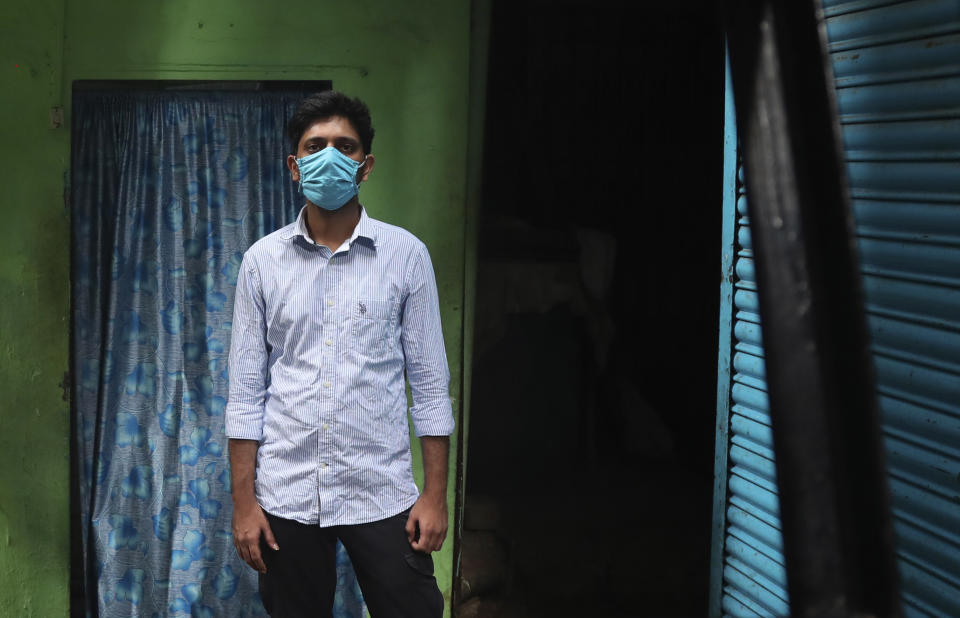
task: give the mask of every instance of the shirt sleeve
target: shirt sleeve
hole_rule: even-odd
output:
[[[225,416],[225,433],[228,438],[240,439],[261,440],[266,396],[268,357],[264,303],[260,275],[248,253],[243,259],[238,276],[232,321],[229,361],[229,393]]]
[[[415,434],[419,437],[426,436],[449,436],[453,431],[455,425],[449,393],[450,377],[442,331],[437,287],[431,260],[426,247],[421,245],[417,254],[413,257],[407,280],[408,293],[403,311],[401,323],[401,343],[403,348],[407,378],[411,387],[413,402],[411,413]]]

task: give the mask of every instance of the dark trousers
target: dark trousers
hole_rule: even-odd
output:
[[[372,618],[438,618],[442,617],[444,601],[433,574],[433,562],[430,554],[414,551],[407,540],[405,525],[409,514],[409,509],[393,517],[365,524],[327,527],[318,527],[266,514],[280,551],[273,551],[261,540],[261,548],[267,571],[260,575],[259,586],[264,606],[272,618],[331,618],[337,581],[336,566],[336,543],[339,538],[347,551],[352,563],[366,604]]]

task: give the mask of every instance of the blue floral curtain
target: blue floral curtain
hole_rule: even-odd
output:
[[[88,616],[265,616],[257,590],[257,574],[237,557],[231,539],[232,498],[223,417],[228,389],[227,365],[234,291],[242,254],[255,240],[295,219],[300,202],[285,166],[284,128],[299,95],[261,92],[116,92],[78,92],[74,98],[72,181],[72,292],[74,401],[76,418],[78,492]],[[363,601],[343,547],[338,552],[339,583],[334,616],[364,616]]]

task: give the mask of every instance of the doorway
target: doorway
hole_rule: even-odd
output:
[[[231,537],[231,484],[224,433],[233,298],[243,254],[254,241],[295,219],[301,203],[284,167],[284,127],[300,99],[309,92],[330,89],[330,82],[269,82],[126,81],[74,83],[71,179],[71,359],[72,367],[71,590],[73,615],[114,613],[264,616],[255,573],[237,557]],[[364,609],[358,588],[345,591],[346,605],[358,616]],[[352,575],[348,562],[342,572]]]
[[[686,616],[706,613],[710,545],[720,260],[723,76],[722,34],[711,3],[645,6],[641,17],[628,2],[492,1],[478,263],[475,347],[458,616]]]

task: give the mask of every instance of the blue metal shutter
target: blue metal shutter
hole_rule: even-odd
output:
[[[727,529],[723,575],[724,586],[723,611],[733,615],[783,616],[789,613],[786,573],[782,551],[776,476],[759,313],[749,223],[746,214],[746,196],[742,194],[742,168],[738,188],[736,233],[737,237],[733,362],[734,374],[731,389],[729,471],[729,502],[726,512]]]
[[[883,418],[904,609],[906,616],[960,616],[960,0],[823,0],[844,140],[876,370],[878,398]],[[737,195],[737,239],[732,356],[733,379],[726,398],[718,398],[718,495],[716,499],[711,616],[787,614],[785,587],[772,448],[763,375],[762,351],[744,196]],[[720,381],[725,380],[724,346],[721,338]],[[734,146],[726,145],[725,157],[736,157]]]
[[[835,78],[858,239],[886,449],[904,607],[906,616],[960,616],[960,259],[960,0],[921,0],[906,2],[824,0],[827,33]]]
[[[779,507],[757,293],[749,223],[741,168],[736,167],[736,134],[732,92],[728,70],[725,117],[724,274],[722,286],[718,398],[717,481],[715,488],[714,526],[710,604],[710,616],[784,616],[789,612],[779,515]]]

